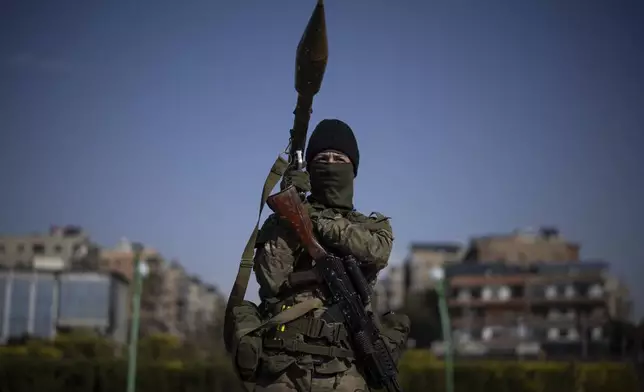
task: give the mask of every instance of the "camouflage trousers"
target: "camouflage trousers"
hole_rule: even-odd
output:
[[[359,392],[370,392],[363,377],[353,365],[344,372],[335,374],[322,374],[316,373],[315,368],[309,369],[304,369],[294,364],[289,367],[276,378],[270,379],[259,379],[255,387],[255,392]]]

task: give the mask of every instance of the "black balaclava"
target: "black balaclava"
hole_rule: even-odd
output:
[[[356,139],[350,127],[345,123],[339,120],[327,120],[320,122],[313,131],[310,138],[306,153],[307,170],[310,176],[311,194],[313,201],[330,208],[353,210],[353,185],[359,162],[359,151]],[[312,161],[314,157],[321,152],[331,150],[345,154],[350,159],[351,163],[329,163]]]

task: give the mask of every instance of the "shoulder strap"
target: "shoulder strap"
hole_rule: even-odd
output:
[[[228,314],[230,309],[241,304],[244,299],[251,273],[253,266],[254,249],[258,233],[261,216],[266,200],[272,190],[279,181],[288,166],[288,162],[279,155],[273,164],[269,173],[264,183],[260,203],[257,221],[253,230],[244,249],[236,278],[228,300],[225,317],[228,318]]]

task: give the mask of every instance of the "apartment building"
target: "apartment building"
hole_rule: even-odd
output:
[[[570,241],[563,237],[557,228],[549,227],[542,227],[536,230],[530,229],[520,229],[508,234],[489,235],[472,238],[463,255],[463,260],[467,262],[502,262],[523,265],[528,265],[535,262],[564,263],[579,261],[580,245]]]
[[[605,327],[609,319],[608,307],[610,298],[606,286],[609,269],[608,264],[603,262],[558,262],[527,265],[496,263],[471,264],[465,263],[446,267],[446,273],[449,289],[448,303],[457,351],[464,355],[533,355],[544,354],[550,356],[598,356],[606,353],[608,344]],[[443,346],[439,343],[434,346],[439,353]]]
[[[214,286],[203,283],[198,277],[188,277],[184,280],[183,287],[179,300],[181,305],[180,322],[182,330],[186,336],[196,337],[208,332],[208,330],[216,321],[222,306],[222,298],[220,294]]]
[[[128,284],[120,275],[82,271],[78,272],[53,268],[50,263],[42,265],[37,264],[32,268],[0,268],[0,342],[5,342],[11,338],[18,338],[26,335],[44,338],[54,338],[59,331],[79,329],[89,329],[122,344],[127,342],[128,333],[127,300]]]
[[[22,235],[0,235],[0,266],[8,268],[31,268],[37,259],[41,264],[49,261],[57,264],[62,261],[65,266],[69,267],[74,263],[86,258],[91,250],[95,248],[92,244],[88,235],[79,226],[52,226],[48,233],[38,233]]]
[[[177,262],[168,263],[160,256],[146,258],[149,272],[144,281],[141,302],[141,333],[145,335],[160,333],[165,333],[183,337],[181,326],[181,305],[180,300],[183,284],[186,274],[182,266]]]
[[[434,268],[448,265],[460,262],[462,257],[463,245],[458,243],[434,242],[427,242],[423,243],[413,243],[410,247],[410,252],[405,262],[406,266],[406,278],[407,290],[410,292],[419,292],[428,290],[434,288],[435,281],[431,277],[430,271]]]
[[[116,273],[122,275],[127,281],[132,281],[134,274],[135,255],[132,249],[131,243],[127,239],[123,238],[114,248],[100,249],[99,253],[98,262],[95,266],[95,269],[102,271]],[[144,248],[141,255],[141,259],[144,261],[160,257],[159,253],[155,249],[149,248]]]
[[[160,333],[167,333],[183,338],[189,338],[203,333],[220,315],[222,300],[222,296],[213,286],[206,284],[194,276],[190,276],[178,261],[167,263],[160,257],[148,257],[149,274],[144,283],[141,305],[141,329],[143,334]]]
[[[374,292],[375,300],[374,299],[375,309],[380,313],[384,313],[388,311],[395,311],[401,309],[405,304],[406,293],[407,289],[406,278],[406,269],[405,265],[391,265],[378,280],[374,288]]]

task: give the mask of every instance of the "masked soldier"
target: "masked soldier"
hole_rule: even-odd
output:
[[[368,391],[368,387],[354,360],[351,344],[338,309],[326,301],[324,289],[320,283],[299,286],[288,279],[291,274],[312,269],[311,258],[299,242],[288,222],[273,214],[264,222],[256,244],[255,273],[260,289],[262,319],[266,319],[294,305],[313,298],[320,298],[324,306],[309,312],[301,317],[262,333],[261,360],[257,366],[255,391]],[[353,209],[354,179],[357,175],[360,155],[356,139],[351,128],[343,121],[326,119],[320,122],[311,134],[305,156],[307,168],[305,172],[290,172],[284,178],[301,190],[310,192],[305,204],[309,212],[317,239],[328,250],[339,256],[353,255],[357,259],[368,282],[375,284],[377,273],[387,265],[394,239],[389,219],[378,213],[366,216]],[[406,340],[408,318],[398,330],[399,334],[393,340]]]

